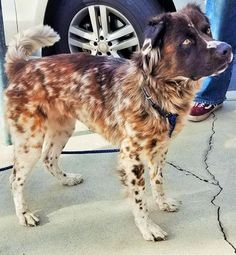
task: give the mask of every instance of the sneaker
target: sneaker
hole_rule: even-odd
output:
[[[199,122],[204,120],[208,118],[211,113],[223,106],[223,103],[211,105],[212,104],[200,103],[195,103],[192,107],[190,113],[188,117],[188,120],[195,122]]]

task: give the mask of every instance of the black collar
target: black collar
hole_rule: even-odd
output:
[[[165,109],[164,109],[154,102],[151,96],[147,91],[143,84],[141,88],[142,88],[143,94],[144,92],[145,97],[149,103],[155,110],[159,115],[167,119],[169,123],[169,130],[168,134],[170,138],[175,128],[177,120],[178,114],[174,114],[170,112],[165,111]]]

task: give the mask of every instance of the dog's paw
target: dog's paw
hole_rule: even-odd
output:
[[[63,176],[62,180],[61,181],[62,184],[66,186],[73,186],[79,184],[83,182],[83,179],[81,175],[79,174],[68,173],[64,173]]]
[[[167,233],[160,228],[159,226],[149,219],[148,222],[141,224],[136,224],[138,227],[140,231],[143,236],[143,238],[147,241],[154,241],[154,242],[158,241],[162,241],[167,239]]]
[[[179,205],[180,203],[174,199],[170,198],[162,198],[157,201],[157,202],[159,206],[160,210],[170,212],[174,212],[178,211],[179,207]]]
[[[18,214],[19,223],[24,226],[34,227],[38,225],[39,225],[39,218],[37,217],[32,213],[28,210]]]

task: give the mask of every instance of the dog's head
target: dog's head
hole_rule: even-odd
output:
[[[166,13],[159,16],[155,17],[150,20],[147,28],[144,42],[141,51],[143,58],[143,67],[145,72],[150,75],[157,76],[165,76],[172,77],[181,76],[195,80],[199,79],[206,76],[214,76],[224,71],[232,60],[233,56],[231,46],[227,43],[214,40],[211,33],[209,21],[197,5],[191,4],[180,11],[175,13]]]

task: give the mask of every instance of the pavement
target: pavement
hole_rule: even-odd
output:
[[[172,144],[168,156],[164,175],[167,193],[178,200],[183,201],[180,210],[175,213],[160,212],[152,199],[150,189],[147,192],[149,208],[151,212],[151,218],[163,228],[169,235],[167,240],[155,243],[144,241],[134,223],[128,201],[123,196],[121,186],[116,175],[116,163],[117,153],[107,154],[72,155],[62,155],[60,162],[63,168],[69,171],[83,174],[84,182],[78,186],[70,187],[61,186],[50,174],[42,169],[42,163],[38,164],[30,179],[26,188],[27,198],[31,209],[41,218],[41,225],[34,228],[23,227],[18,224],[15,214],[8,181],[10,171],[0,172],[0,255],[49,255],[53,254],[98,255],[218,255],[232,255],[236,253],[236,130],[236,91],[227,93],[228,100],[224,103],[224,107],[211,116],[208,120],[198,123],[187,122],[185,128]],[[92,133],[79,123],[75,133],[64,150],[84,150],[113,148],[97,134]],[[5,147],[1,146],[0,167],[10,164],[12,160],[12,146]]]

